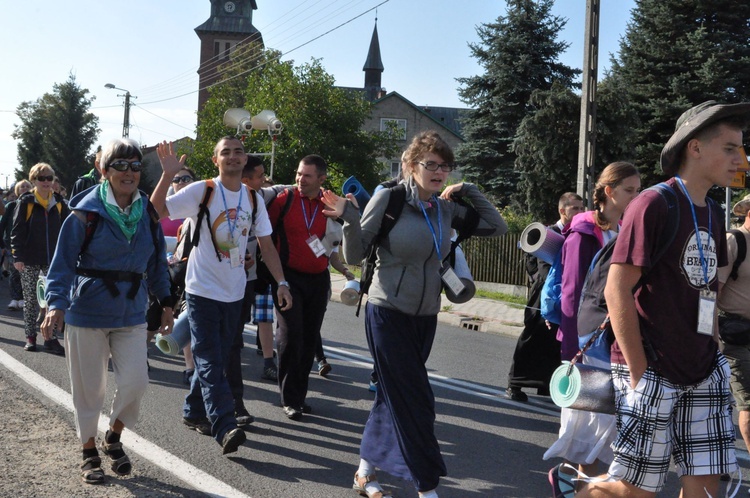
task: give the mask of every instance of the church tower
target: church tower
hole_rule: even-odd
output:
[[[367,57],[363,69],[365,73],[365,78],[364,87],[366,99],[371,102],[383,96],[384,90],[381,85],[381,78],[384,68],[381,57],[377,27],[377,19],[376,17],[375,24]]]
[[[208,86],[220,80],[221,76],[218,71],[218,66],[228,61],[231,53],[238,45],[251,42],[259,42],[263,46],[262,34],[252,25],[253,10],[257,10],[256,0],[210,0],[211,6],[211,15],[209,19],[194,29],[201,41],[199,76],[199,95],[198,110],[202,109],[209,97]]]

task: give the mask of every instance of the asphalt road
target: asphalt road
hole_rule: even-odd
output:
[[[181,406],[186,389],[182,382],[182,359],[162,355],[155,347],[150,348],[151,384],[142,406],[141,421],[124,440],[134,459],[134,476],[129,479],[110,478],[111,491],[124,490],[123,496],[159,496],[146,491],[163,486],[163,495],[200,496],[303,497],[352,497],[351,482],[358,463],[359,440],[374,396],[366,388],[371,365],[364,337],[362,318],[354,317],[354,308],[330,302],[323,329],[324,343],[333,370],[327,379],[311,373],[309,401],[315,411],[300,422],[289,421],[280,410],[277,385],[260,379],[263,359],[255,353],[254,327],[246,327],[246,347],[242,355],[246,405],[257,420],[248,432],[248,440],[232,457],[222,457],[219,445],[213,439],[189,430],[181,424]],[[551,495],[546,472],[555,462],[542,461],[543,453],[555,439],[559,426],[559,410],[546,398],[530,396],[530,403],[514,403],[498,395],[505,382],[516,338],[478,332],[439,324],[432,356],[428,362],[437,404],[437,434],[449,472],[439,488],[440,498],[491,497],[545,497]],[[20,313],[0,311],[0,349],[8,355],[0,374],[14,387],[41,399],[50,414],[64,419],[75,437],[72,412],[47,399],[35,387],[51,394],[57,386],[67,393],[69,386],[64,359],[49,354],[24,352]],[[399,498],[418,496],[412,485],[381,472],[379,481]],[[14,359],[53,384],[46,389],[38,380],[18,380]],[[676,475],[671,472],[664,496],[677,496]],[[61,458],[57,465],[74,473],[78,461]],[[0,412],[4,418],[19,415],[4,412],[3,393],[0,389]],[[112,395],[112,375],[110,371],[108,402]]]

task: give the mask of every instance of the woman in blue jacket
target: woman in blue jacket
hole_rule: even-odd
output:
[[[142,154],[136,141],[124,138],[111,142],[102,153],[103,182],[72,201],[73,215],[64,222],[48,276],[46,295],[49,311],[42,325],[42,332],[46,337],[67,323],[65,338],[77,433],[83,444],[82,480],[93,485],[104,481],[104,473],[95,443],[99,416],[104,402],[108,361],[111,354],[116,386],[109,427],[101,446],[102,452],[111,459],[111,468],[118,476],[131,473],[131,464],[120,443],[120,434],[125,426],[131,427],[136,423],[142,398],[148,385],[146,358],[146,329],[145,316],[149,291],[158,298],[162,306],[162,332],[171,328],[173,315],[163,233],[145,194],[138,190],[142,166]]]

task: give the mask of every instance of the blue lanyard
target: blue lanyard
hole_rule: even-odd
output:
[[[683,192],[690,202],[691,211],[697,240],[701,266],[703,270],[704,280],[707,287],[709,286],[708,271],[708,262],[704,255],[702,239],[700,235],[695,208],[692,200],[681,178],[677,174],[675,177]],[[712,217],[710,201],[707,201],[708,213],[708,235],[707,246],[710,246],[712,230]]]
[[[304,196],[301,196],[300,199],[303,212],[304,219],[309,236],[312,235],[310,231],[312,227],[320,206],[320,203],[317,204],[313,213],[311,219],[308,220],[307,212],[304,201]]]
[[[431,232],[434,244],[438,257],[439,261],[442,262],[442,259],[440,247],[442,242],[442,225],[441,216],[440,205],[434,195],[430,200],[434,201],[437,207],[438,227],[438,232],[441,234],[439,239],[431,222],[421,201],[419,201],[419,205],[429,228]]]
[[[234,232],[236,228],[239,217],[242,201],[242,197],[245,186],[241,185],[239,196],[239,199],[235,215],[235,219],[233,225],[231,220],[222,183],[221,182],[217,182],[220,188],[220,193],[221,191],[225,211],[226,215],[227,223],[232,241],[234,241]]]

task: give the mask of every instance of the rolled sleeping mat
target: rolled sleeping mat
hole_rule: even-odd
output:
[[[47,304],[45,296],[46,286],[46,278],[44,275],[40,274],[37,281],[36,290],[37,300],[40,308],[46,308]]]
[[[349,280],[340,294],[341,302],[347,305],[352,306],[356,305],[359,300],[360,283],[356,280]]]
[[[158,348],[165,354],[175,356],[181,352],[185,346],[189,344],[191,339],[189,322],[187,312],[182,312],[174,323],[173,329],[171,333],[166,335],[158,334],[155,337],[155,341]]]
[[[524,229],[521,236],[519,244],[521,249],[552,265],[556,256],[559,252],[565,239],[562,235],[538,222],[533,222]]]
[[[570,362],[566,361],[553,372],[550,383],[550,395],[555,404],[561,407],[608,414],[615,414],[614,390],[610,370],[590,365],[576,363],[571,366]]]
[[[457,295],[451,291],[448,287],[444,285],[445,292],[448,299],[450,301],[457,304],[465,303],[474,297],[476,291],[476,287],[464,253],[459,245],[458,247],[457,245],[455,253],[455,262],[454,271],[464,285],[464,290]]]
[[[342,193],[345,195],[350,193],[354,195],[359,205],[360,213],[364,211],[365,207],[369,201],[371,197],[358,180],[354,176],[350,176],[344,183],[342,187]]]

